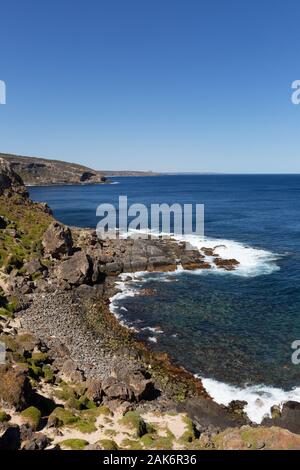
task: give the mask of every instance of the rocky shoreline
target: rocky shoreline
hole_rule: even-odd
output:
[[[22,181],[7,162],[0,160],[0,198],[1,204],[0,227],[0,342],[5,345],[6,362],[0,366],[0,449],[64,449],[195,449],[300,447],[300,404],[290,402],[272,410],[272,417],[264,420],[263,426],[253,425],[243,411],[245,403],[233,402],[227,408],[214,403],[198,380],[182,368],[174,365],[167,355],[154,353],[144,343],[137,341],[132,332],[121,325],[110,311],[109,300],[116,291],[116,282],[120,274],[141,271],[174,271],[180,267],[188,270],[210,268],[232,270],[238,266],[238,261],[222,259],[212,248],[203,247],[200,251],[174,240],[133,240],[129,239],[99,240],[94,230],[66,227],[54,220],[47,206],[31,202]]]

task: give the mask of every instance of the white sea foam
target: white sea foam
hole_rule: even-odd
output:
[[[202,381],[203,385],[209,394],[218,404],[222,404],[226,406],[233,400],[239,400],[248,402],[245,408],[245,411],[250,419],[254,422],[259,424],[265,416],[270,416],[270,408],[274,405],[280,405],[289,400],[300,401],[300,387],[297,387],[289,391],[285,391],[279,388],[263,385],[254,385],[243,388],[227,384],[208,378],[202,378],[198,376]]]
[[[276,262],[281,256],[266,250],[249,246],[233,240],[206,238],[200,238],[195,235],[177,236],[175,238],[179,241],[186,241],[199,250],[203,247],[210,248],[215,248],[213,253],[220,255],[221,258],[226,259],[235,259],[240,263],[234,271],[225,271],[216,267],[215,267],[213,272],[248,277],[252,277],[265,274],[270,274],[279,269]],[[211,263],[212,257],[206,256],[206,260]],[[194,273],[198,274],[203,270],[198,270]]]
[[[235,259],[240,263],[233,271],[228,271],[216,267],[213,262],[213,257],[205,256],[205,261],[209,262],[213,268],[208,271],[215,273],[247,277],[252,277],[269,274],[280,269],[276,262],[283,256],[267,250],[250,246],[234,240],[206,237],[200,237],[194,234],[188,235],[177,235],[162,233],[160,235],[172,238],[180,242],[187,242],[193,247],[199,250],[203,247],[210,248],[215,248],[214,253],[225,259]],[[155,237],[159,235],[150,230],[134,230],[121,234],[124,239],[132,235],[136,235],[141,232],[150,234]],[[207,270],[199,269],[200,270],[189,271],[190,274],[200,275]],[[186,272],[179,263],[175,273]]]
[[[141,331],[147,331],[147,330],[153,333],[158,334],[163,334],[164,332],[163,330],[158,327],[145,327],[141,329],[143,330]]]
[[[118,286],[118,291],[115,295],[110,298],[110,310],[118,320],[121,325],[126,327],[130,329],[135,332],[140,331],[135,328],[127,323],[123,315],[119,314],[121,310],[126,312],[128,310],[123,306],[119,307],[117,303],[119,301],[125,299],[129,297],[133,297],[138,294],[138,289],[131,287],[128,282],[124,282],[128,274],[123,273],[125,274],[119,275],[120,281],[116,282],[117,288]]]
[[[149,336],[148,341],[155,343],[157,343],[157,338],[155,337],[150,337]]]

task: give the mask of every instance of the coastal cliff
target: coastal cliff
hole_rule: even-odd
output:
[[[116,283],[119,274],[142,270],[157,271],[173,271],[179,264],[186,269],[209,269],[205,256],[215,257],[213,250],[203,247],[201,252],[171,240],[99,240],[94,231],[66,227],[54,219],[47,205],[32,202],[20,177],[6,160],[0,159],[0,338],[2,363],[0,367],[0,449],[143,449],[225,449],[300,448],[300,404],[289,402],[280,409],[272,409],[272,418],[265,419],[264,426],[254,427],[243,411],[245,403],[232,402],[228,408],[218,405],[211,400],[199,380],[180,367],[175,366],[167,355],[154,353],[136,339],[133,332],[121,326],[109,309],[109,299],[117,292]],[[214,264],[221,269],[235,269],[235,260],[222,260],[217,257]]]
[[[101,171],[92,169],[83,165],[58,160],[35,157],[23,156],[0,153],[0,157],[9,163],[14,171],[22,180],[26,186],[40,186],[63,185],[75,185],[98,184],[110,183],[109,178],[115,176],[156,176],[160,174],[149,171],[111,171],[105,170]]]

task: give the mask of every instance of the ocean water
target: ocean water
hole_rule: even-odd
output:
[[[66,224],[95,227],[97,222],[96,206],[104,202],[117,204],[119,195],[127,195],[129,204],[138,202],[148,205],[152,203],[205,203],[205,241],[193,236],[187,237],[195,247],[225,245],[217,250],[222,257],[239,259],[240,267],[232,273],[217,270],[189,272],[179,270],[174,273],[137,273],[129,283],[119,279],[121,292],[112,299],[112,311],[129,327],[134,329],[138,337],[148,342],[155,350],[168,352],[173,360],[201,378],[208,391],[217,402],[227,404],[233,399],[245,399],[248,403],[246,410],[253,421],[259,422],[274,403],[279,404],[288,399],[300,400],[300,367],[291,363],[292,342],[300,337],[300,175],[178,175],[154,177],[124,177],[112,179],[119,184],[96,186],[30,187],[31,197],[35,200],[48,202],[57,218]],[[141,288],[149,288],[154,293],[150,296],[137,295]]]

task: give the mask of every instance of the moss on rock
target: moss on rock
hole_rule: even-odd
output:
[[[59,442],[59,444],[61,447],[73,450],[84,450],[84,449],[88,444],[89,446],[89,442],[83,439],[69,439]]]
[[[121,444],[121,447],[126,449],[127,450],[143,450],[143,446],[141,444],[138,440],[134,440],[130,439],[126,438],[128,439],[124,439]]]
[[[117,450],[119,449],[118,446],[115,441],[107,439],[102,439],[98,441],[97,440],[97,444],[99,444],[102,448],[104,450]]]
[[[143,436],[143,435],[147,433],[147,426],[145,422],[141,416],[135,411],[128,411],[119,422],[123,425],[134,431],[134,433],[135,437],[139,438]]]
[[[21,412],[21,415],[23,419],[24,420],[35,430],[38,428],[41,420],[41,414],[40,410],[33,406],[28,407],[28,408]]]
[[[48,425],[51,426],[60,427],[64,425],[68,425],[73,424],[79,421],[79,417],[75,415],[70,411],[61,407],[56,407],[53,411],[49,417],[48,421]]]

